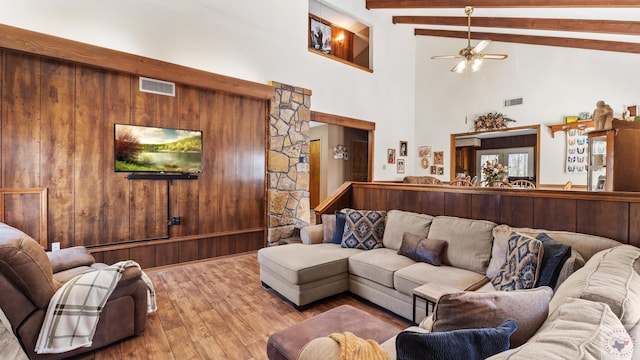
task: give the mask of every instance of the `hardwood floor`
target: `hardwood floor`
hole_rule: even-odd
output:
[[[259,269],[257,253],[246,254],[164,269],[146,271],[154,284],[157,294],[158,311],[148,317],[147,329],[142,336],[131,338],[78,358],[84,360],[141,359],[266,359],[266,343],[270,334],[340,305],[349,304],[364,310],[377,317],[404,327],[409,325],[408,321],[387,312],[371,304],[347,294],[338,295],[312,305],[300,313],[271,291],[262,288],[259,278]]]

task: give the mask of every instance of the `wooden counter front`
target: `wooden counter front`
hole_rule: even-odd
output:
[[[476,219],[483,219],[516,227],[527,227],[551,230],[561,230],[602,236],[640,247],[640,193],[624,192],[591,192],[583,191],[464,187],[378,183],[347,183],[315,209],[319,223],[321,213],[331,213],[345,207],[357,209],[402,210],[438,216],[442,215]]]

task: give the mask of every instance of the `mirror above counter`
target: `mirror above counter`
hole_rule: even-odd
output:
[[[540,125],[534,125],[476,132],[451,134],[450,146],[454,161],[451,162],[450,173],[451,179],[461,176],[478,177],[478,183],[485,179],[482,173],[482,164],[488,161],[495,161],[509,167],[508,180],[529,180],[536,184],[539,178],[540,144]]]

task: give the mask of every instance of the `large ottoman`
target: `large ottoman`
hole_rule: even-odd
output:
[[[267,345],[267,355],[270,360],[295,360],[303,347],[310,341],[316,338],[326,336],[332,333],[340,333],[348,331],[361,338],[374,340],[379,343],[383,342],[394,336],[401,331],[401,327],[383,321],[361,310],[349,305],[340,306],[277,332],[269,337]]]

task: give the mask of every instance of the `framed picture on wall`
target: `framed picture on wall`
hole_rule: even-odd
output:
[[[437,174],[440,175],[444,175],[444,167],[439,167],[441,166],[437,167]]]
[[[407,156],[407,141],[400,141],[399,148],[399,156]]]
[[[430,169],[430,174],[435,175],[437,174],[437,167],[435,166],[431,166]]]
[[[395,153],[395,149],[387,149],[387,163],[390,164],[394,164],[395,162],[395,157],[396,157]]]
[[[402,174],[405,172],[405,160],[403,159],[398,159],[397,162],[397,173]]]
[[[418,149],[419,157],[430,157],[431,155],[431,146],[420,146]]]
[[[442,151],[437,151],[433,153],[434,155],[433,164],[436,165],[443,165],[444,163],[444,152]]]
[[[320,51],[326,54],[331,54],[331,49],[332,29],[330,25],[323,22],[318,19],[314,18],[310,18],[310,25],[309,42],[310,48],[315,50]]]

